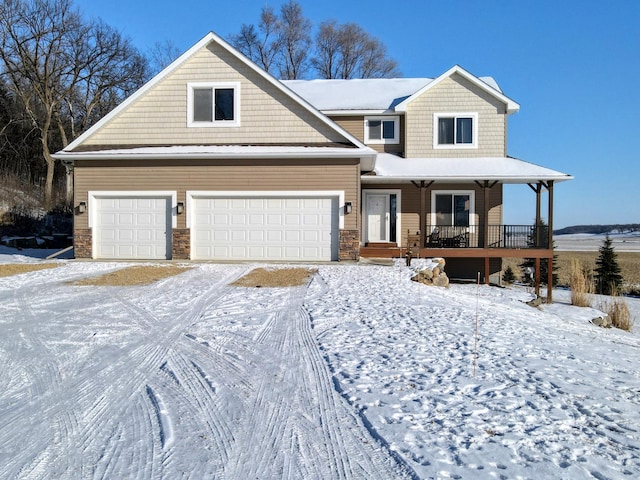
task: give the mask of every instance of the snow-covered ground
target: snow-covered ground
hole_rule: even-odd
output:
[[[554,242],[557,250],[562,251],[597,251],[601,247],[606,236],[605,234],[567,234],[565,235],[554,235]],[[612,241],[612,245],[617,252],[640,252],[640,232],[633,232],[631,233],[610,233],[609,236]]]
[[[259,479],[532,478],[640,478],[640,334],[592,326],[588,321],[600,312],[570,307],[563,300],[537,310],[522,303],[532,297],[527,291],[453,284],[448,290],[410,282],[411,270],[399,263],[394,266],[323,264],[308,286],[276,289],[245,289],[227,285],[256,265],[193,264],[186,273],[143,287],[73,287],[65,282],[125,267],[127,263],[62,261],[59,267],[0,279],[0,478],[192,478]],[[0,262],[39,261],[23,257],[0,255]],[[640,300],[627,300],[639,322]],[[474,376],[475,326],[478,321],[477,368]]]

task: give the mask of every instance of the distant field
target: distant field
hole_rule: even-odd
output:
[[[570,265],[572,259],[577,259],[590,268],[595,270],[595,261],[598,256],[598,251],[556,251],[557,259],[559,282],[562,285],[568,285]],[[636,289],[640,288],[640,252],[617,252],[617,259],[623,276],[625,289],[633,288]],[[522,276],[518,265],[523,262],[523,259],[508,258],[503,263],[503,269],[510,265],[518,279]]]

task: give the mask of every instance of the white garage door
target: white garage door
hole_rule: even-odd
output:
[[[338,259],[338,197],[289,198],[261,197],[234,197],[216,198],[199,197],[193,199],[191,232],[192,244],[192,259],[315,261],[329,261]]]
[[[165,259],[170,258],[171,220],[170,199],[166,197],[121,197],[117,198],[107,197],[97,197],[95,201],[96,220],[94,224],[95,246],[95,258],[122,259]]]

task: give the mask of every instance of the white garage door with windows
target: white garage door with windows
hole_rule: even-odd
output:
[[[210,195],[191,195],[191,255],[192,259],[313,261],[325,261],[338,260],[339,208],[341,194],[316,194],[302,197],[298,191],[297,196],[278,194],[244,195],[240,194]]]
[[[93,219],[89,221],[93,226],[94,250],[94,258],[111,259],[166,259],[171,258],[171,229],[172,225],[171,208],[172,197],[163,195],[153,196],[102,196],[94,194],[90,198],[90,212],[93,212]]]

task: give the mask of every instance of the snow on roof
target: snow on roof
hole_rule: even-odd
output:
[[[433,81],[433,78],[396,78],[392,79],[356,79],[342,80],[338,79],[328,80],[286,80],[281,82],[320,111],[351,110],[374,110],[378,111],[391,110],[397,105]],[[479,77],[483,82],[501,94],[500,88],[492,77]]]
[[[445,158],[402,158],[391,154],[379,153],[376,159],[374,170],[375,175],[364,175],[362,179],[363,183],[385,182],[403,180],[431,180],[443,182],[452,182],[482,180],[495,180],[505,183],[523,183],[553,180],[557,182],[574,179],[570,175],[533,164],[525,161],[510,157]]]
[[[374,150],[367,148],[307,146],[263,146],[241,145],[177,145],[175,146],[152,146],[125,148],[104,149],[89,151],[76,151],[72,152],[62,151],[55,154],[54,158],[62,160],[69,159],[139,158],[144,159],[174,158],[178,155],[182,158],[274,158],[290,157],[329,156],[341,155],[348,157],[359,157],[375,154]]]

